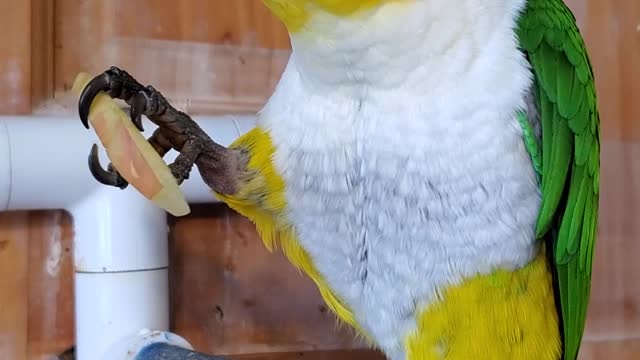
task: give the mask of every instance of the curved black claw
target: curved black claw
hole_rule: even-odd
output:
[[[109,76],[106,72],[92,79],[83,90],[79,98],[78,109],[79,107],[79,114],[81,121],[85,128],[89,129],[88,117],[90,109],[92,103],[94,98],[102,91],[106,91],[110,90],[111,85]]]
[[[122,99],[129,103],[132,97],[142,91],[143,87],[125,71],[114,66],[92,79],[83,90],[80,96],[78,105],[80,118],[85,128],[89,129],[88,117],[92,103],[95,97],[102,91],[106,92],[110,96]],[[143,131],[141,116],[145,112],[147,99],[142,93],[142,97],[136,97],[132,108],[131,119],[138,130]]]
[[[128,185],[128,182],[116,171],[112,170],[110,165],[109,170],[103,169],[99,161],[98,154],[98,148],[96,144],[94,144],[91,149],[88,161],[89,168],[91,173],[96,180],[102,184],[117,187],[121,189],[125,189]]]
[[[142,123],[142,115],[145,113],[148,100],[144,92],[138,92],[135,96],[131,104],[130,113],[130,117],[132,121],[139,131],[143,132],[144,131]]]

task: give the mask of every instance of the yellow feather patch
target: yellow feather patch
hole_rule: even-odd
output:
[[[438,302],[427,307],[418,317],[417,331],[409,336],[406,342],[409,360],[517,359],[522,360],[556,360],[560,358],[561,350],[561,341],[550,269],[543,249],[534,261],[516,272],[498,271],[488,276],[480,276],[468,279],[462,285],[446,289]]]
[[[359,331],[362,336],[367,337],[357,324],[352,312],[336,295],[316,268],[311,257],[297,241],[295,231],[287,222],[286,213],[285,183],[273,165],[272,158],[275,150],[268,132],[263,129],[257,127],[236,140],[229,148],[244,151],[249,156],[248,170],[241,180],[242,185],[236,193],[232,195],[215,194],[230,207],[253,222],[266,247],[271,251],[280,246],[283,252],[290,262],[313,280],[319,289],[321,295],[329,308],[343,321]]]
[[[341,17],[345,17],[354,15],[361,11],[371,9],[384,3],[393,1],[395,0],[262,0],[265,4],[285,25],[290,32],[296,32],[302,29],[315,11],[321,11]]]

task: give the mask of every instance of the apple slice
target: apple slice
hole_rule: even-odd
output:
[[[111,162],[125,180],[136,189],[145,197],[174,216],[183,216],[190,213],[190,209],[178,184],[171,171],[162,158],[135,126],[128,115],[121,109],[113,99],[106,94],[101,92],[94,99],[91,106],[88,119],[105,149]],[[86,73],[81,73],[76,76],[72,89],[75,94],[79,95],[93,77]]]

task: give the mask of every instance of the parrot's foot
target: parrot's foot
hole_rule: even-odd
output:
[[[90,107],[94,98],[102,91],[113,98],[121,99],[131,106],[130,111],[131,120],[139,130],[143,131],[141,116],[146,116],[159,127],[148,140],[162,158],[172,148],[180,153],[169,167],[179,184],[188,178],[194,164],[197,164],[206,183],[215,190],[225,194],[234,191],[231,170],[237,169],[238,163],[236,154],[216,143],[186,114],[177,110],[166,100],[162,94],[151,86],[144,86],[124,70],[112,67],[90,81],[81,94],[79,100],[79,115],[84,126],[89,129],[88,118]],[[103,184],[125,189],[129,183],[110,164],[106,170],[100,165],[95,145],[89,156],[89,167],[94,178]]]

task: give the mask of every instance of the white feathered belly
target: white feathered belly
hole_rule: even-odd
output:
[[[514,268],[524,265],[535,256],[534,227],[540,203],[538,184],[515,117],[517,108],[524,106],[523,98],[532,81],[524,58],[517,52],[514,38],[508,27],[514,24],[507,9],[522,1],[506,2],[493,9],[478,9],[471,0],[464,6],[436,7],[430,2],[415,2],[415,9],[394,23],[381,14],[370,21],[384,27],[373,35],[366,32],[376,26],[327,20],[328,32],[316,42],[312,37],[293,38],[294,52],[273,96],[260,114],[260,124],[268,130],[276,147],[275,166],[287,184],[288,219],[295,228],[299,240],[336,294],[353,310],[359,324],[390,357],[403,360],[403,342],[408,331],[414,330],[416,312],[432,301],[438,290],[471,274],[486,273],[496,267]],[[425,28],[420,37],[406,29],[419,25],[436,10],[446,12],[437,18],[449,22]],[[465,14],[483,21],[473,26],[451,14]],[[369,39],[372,43],[365,47],[362,39]],[[475,16],[477,11],[488,12],[482,16]]]
[[[534,173],[517,129],[491,127],[496,121],[485,121],[485,127],[468,125],[482,122],[483,113],[469,114],[469,120],[429,121],[414,117],[399,119],[372,115],[364,106],[360,110],[362,117],[349,129],[337,129],[343,124],[336,116],[335,125],[325,117],[321,123],[306,118],[270,124],[277,148],[276,162],[286,182],[289,219],[297,230],[299,241],[312,257],[317,267],[337,294],[353,310],[358,321],[380,346],[390,353],[399,352],[406,333],[415,327],[415,316],[421,305],[431,301],[439,288],[456,282],[463,276],[488,271],[497,266],[511,268],[520,266],[530,261],[535,251],[533,232],[539,204],[539,196]]]

